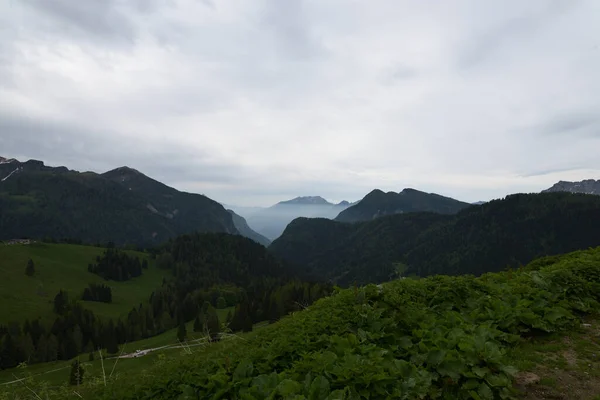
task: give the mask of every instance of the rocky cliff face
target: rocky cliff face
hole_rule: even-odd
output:
[[[578,193],[600,195],[600,180],[589,179],[577,182],[560,181],[552,186],[552,187],[543,191],[544,192],[565,192]]]

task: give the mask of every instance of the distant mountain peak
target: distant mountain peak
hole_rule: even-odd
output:
[[[427,193],[411,188],[406,188],[398,193],[391,191],[386,193],[379,189],[374,189],[359,202],[347,208],[338,215],[335,220],[342,222],[351,222],[366,221],[377,218],[382,216],[410,212],[433,212],[443,214],[453,214],[469,206],[469,204],[433,193]]]
[[[143,175],[142,173],[135,169],[127,166],[121,166],[123,167],[119,167],[111,171],[107,171],[110,172],[116,172],[124,174],[130,174]]]
[[[600,195],[600,180],[587,179],[580,181],[575,182],[565,181],[561,180],[548,189],[541,191],[544,192],[566,192],[587,194]]]
[[[333,205],[320,196],[300,196],[293,199],[279,202],[278,204],[295,205]]]
[[[351,203],[345,200],[343,200],[337,204],[335,205],[338,206],[349,206]]]
[[[13,158],[8,159],[4,157],[0,156],[0,164],[7,164],[17,162],[19,161]]]

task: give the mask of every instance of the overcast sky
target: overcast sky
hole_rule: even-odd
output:
[[[408,186],[469,201],[485,200],[516,192],[536,192],[560,180],[600,179],[600,0],[450,1],[267,0],[0,0],[0,155],[101,172],[126,164],[181,190],[203,193],[216,200],[236,205],[267,205],[299,195],[320,195],[333,201],[360,199],[373,188],[398,191]]]

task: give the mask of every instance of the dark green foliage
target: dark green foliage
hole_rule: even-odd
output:
[[[274,298],[280,299],[277,318],[300,308],[299,304],[308,304],[331,292],[331,286],[323,284],[304,282],[294,279],[280,262],[271,256],[264,247],[243,237],[218,234],[183,236],[168,243],[152,253],[166,255],[171,261],[172,277],[163,281],[162,286],[154,291],[146,302],[136,305],[127,315],[116,320],[101,319],[85,308],[89,304],[70,302],[66,291],[62,290],[55,296],[54,307],[57,315],[52,323],[42,325],[39,320],[27,321],[21,326],[15,323],[5,329],[12,334],[5,342],[5,365],[12,366],[24,361],[30,363],[70,359],[91,349],[106,349],[109,354],[118,354],[120,345],[162,333],[170,329],[179,327],[179,335],[185,340],[185,323],[196,319],[194,326],[196,331],[209,332],[212,340],[219,340],[221,327],[213,305],[232,306],[243,303],[245,314],[239,330],[251,330],[252,324],[268,319],[270,301]],[[110,288],[105,285],[89,285],[83,296],[85,300],[109,300]],[[108,265],[107,259],[123,264],[120,251],[111,246],[99,260]],[[0,325],[0,336],[6,335]]]
[[[219,309],[223,309],[227,307],[227,304],[224,298],[225,297],[219,297],[217,300],[216,308]]]
[[[105,250],[102,256],[98,256],[96,259],[96,264],[92,264],[88,265],[88,271],[98,275],[107,280],[121,281],[125,281],[138,276],[142,275],[142,264],[139,258],[128,255],[126,252],[111,248]]]
[[[135,399],[145,396],[164,399],[189,398],[230,398],[243,399],[282,398],[313,399],[502,399],[515,398],[516,393],[511,388],[513,376],[517,371],[507,358],[507,350],[534,334],[562,331],[579,323],[579,315],[597,310],[600,305],[600,248],[566,255],[543,265],[537,263],[518,271],[487,274],[477,278],[470,276],[457,277],[439,276],[417,280],[401,279],[379,286],[339,290],[334,296],[321,300],[304,311],[238,340],[225,340],[189,357],[158,366],[139,375],[135,381],[125,384],[120,381],[109,387],[99,386],[95,395],[99,398]]]
[[[340,284],[347,285],[353,283],[376,282],[385,281],[394,277],[394,263],[402,260],[402,256],[411,249],[415,240],[424,232],[438,224],[442,224],[450,220],[451,216],[429,213],[410,213],[379,218],[369,222],[350,224],[323,219],[297,219],[292,222],[281,237],[274,241],[269,248],[271,252],[296,264],[301,272],[312,276],[316,279],[330,279]]]
[[[88,288],[85,288],[82,296],[82,300],[89,301],[95,301],[108,303],[112,303],[112,291],[110,287],[103,284],[97,284],[91,283]]]
[[[352,222],[369,221],[384,216],[402,213],[421,212],[432,212],[442,214],[454,214],[470,206],[470,204],[446,197],[431,193],[427,193],[408,188],[399,193],[391,192],[386,193],[377,189],[371,192],[358,203],[341,212],[334,220],[341,222]]]
[[[119,168],[101,175],[89,172],[81,173],[63,168],[45,167],[41,161],[32,161],[9,166],[13,169],[19,166],[22,170],[0,185],[0,240],[27,237],[40,239],[44,237],[61,238],[73,238],[88,243],[105,243],[111,240],[117,244],[158,244],[175,235],[197,231],[237,233],[230,214],[218,203],[202,195],[180,192],[129,168]]]
[[[193,328],[194,332],[202,332],[203,330],[204,322],[203,324],[204,319],[204,315],[200,314],[195,317]]]
[[[28,276],[33,276],[35,273],[35,269],[34,264],[32,259],[29,259],[25,270],[25,274]]]
[[[104,330],[104,342],[106,349],[109,354],[114,354],[118,353],[119,349],[118,344],[118,339],[117,335],[123,332],[117,332],[113,321],[111,319],[108,324]]]
[[[22,356],[11,334],[6,332],[1,338],[0,345],[0,367],[3,369],[15,367],[19,363],[22,358]]]
[[[250,308],[248,302],[244,302],[235,307],[235,311],[231,318],[231,322],[229,324],[229,328],[233,331],[241,331],[248,332],[252,330],[253,325],[250,313]]]
[[[93,361],[95,360],[95,356],[93,351],[89,353],[88,357],[88,361],[92,362]]]
[[[219,335],[221,330],[219,321],[218,316],[215,309],[211,305],[206,311],[206,326],[209,336],[212,341],[215,341],[219,339]]]
[[[185,323],[184,323],[182,319],[179,323],[177,333],[177,339],[181,342],[185,341],[187,335]]]
[[[70,385],[79,385],[83,383],[84,370],[83,367],[79,361],[80,360],[74,360],[71,365],[70,376],[69,381]]]
[[[478,206],[472,206],[453,216],[417,213],[395,215],[357,224],[343,224],[334,221],[299,219],[290,224],[283,235],[269,247],[272,252],[296,264],[301,272],[310,272],[315,278],[331,280],[341,285],[386,281],[397,276],[448,274],[479,274],[525,264],[538,257],[588,248],[600,244],[600,196],[563,193],[545,193],[541,194],[516,194]]]
[[[62,315],[66,312],[68,305],[68,295],[66,291],[60,290],[58,294],[55,297],[53,302],[54,306],[54,312],[57,314]]]
[[[173,268],[174,266],[173,256],[171,255],[172,254],[167,252],[162,254],[157,258],[157,266],[162,269],[168,270]]]

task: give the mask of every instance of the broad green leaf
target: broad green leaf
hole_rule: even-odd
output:
[[[466,365],[462,361],[458,360],[444,360],[439,364],[437,368],[437,372],[442,376],[447,376],[455,380],[459,380],[460,376],[465,369]]]
[[[446,354],[446,351],[437,349],[438,350],[433,350],[428,353],[427,358],[427,364],[434,366],[438,365],[443,361]]]
[[[502,366],[501,369],[503,372],[510,376],[513,376],[517,374],[518,370],[518,369],[513,366],[508,365],[506,366]]]
[[[246,359],[243,359],[238,365],[235,370],[233,374],[233,379],[234,381],[238,381],[247,378],[251,376],[254,368],[253,369],[253,364],[250,360]]]
[[[482,400],[482,399],[477,392],[471,390],[470,392],[469,390],[469,393],[472,398],[472,399],[477,400]]]
[[[506,375],[502,373],[498,374],[490,374],[485,378],[486,382],[492,387],[506,387],[510,386],[511,381],[510,378]]]
[[[321,376],[317,376],[313,381],[311,385],[308,398],[311,400],[320,400],[325,399],[329,395],[330,391],[330,386],[329,382],[325,377]]]
[[[484,400],[494,400],[494,396],[492,391],[488,385],[484,383],[482,383],[478,389],[478,393],[481,399]]]
[[[474,366],[471,370],[477,377],[482,378],[488,373],[490,372],[489,368],[485,367]]]
[[[302,385],[298,382],[290,379],[286,379],[281,381],[277,387],[276,390],[278,394],[284,396],[288,396],[302,392]]]

